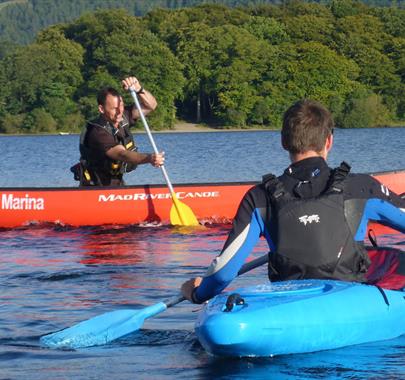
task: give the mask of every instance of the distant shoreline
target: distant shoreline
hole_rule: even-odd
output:
[[[234,127],[228,128],[216,128],[208,126],[204,124],[191,123],[180,121],[175,123],[173,129],[154,130],[150,131],[154,134],[165,133],[189,133],[218,132],[250,132],[254,131],[258,132],[271,131],[275,132],[280,131],[280,129],[270,128],[254,128],[256,127],[248,128],[238,128]],[[25,133],[19,134],[12,134],[0,133],[0,136],[25,136],[58,135],[77,135],[81,132],[71,132],[59,131],[52,133],[33,133],[29,134]],[[377,128],[405,128],[405,125],[389,125],[391,126],[369,127],[370,129]],[[132,129],[133,134],[142,133],[146,133],[143,128]],[[350,128],[353,129],[366,129],[364,128]],[[345,128],[338,128],[341,129],[347,129]]]
[[[264,127],[250,127],[242,128],[238,127],[222,128],[220,127],[216,128],[203,124],[192,123],[181,121],[177,121],[172,129],[156,130],[152,130],[153,133],[172,133],[193,132],[197,133],[202,132],[238,132],[261,131],[281,131],[281,129],[272,128]],[[405,124],[403,125],[392,125],[373,127],[368,128],[404,128]],[[135,129],[134,132],[137,133],[141,133],[145,131],[142,129]],[[367,129],[365,128],[337,128],[340,129]]]
[[[218,132],[249,131],[277,131],[277,129],[263,128],[233,128],[235,127],[227,128],[215,128],[202,124],[183,122],[177,122],[172,129],[156,131],[157,132],[173,132],[177,133],[186,132]]]
[[[198,124],[183,122],[179,122],[174,124],[174,128],[168,129],[151,130],[152,134],[167,133],[192,133],[215,132],[238,132],[261,131],[278,131],[278,129],[264,128],[237,128],[233,127],[229,128],[215,128],[202,124]],[[0,133],[0,136],[24,136],[47,135],[77,135],[81,132],[73,132],[59,131],[52,133],[35,133],[29,134],[25,133],[19,134],[10,134]],[[146,133],[143,128],[139,128],[133,129],[132,127],[131,131],[135,134],[140,133]]]

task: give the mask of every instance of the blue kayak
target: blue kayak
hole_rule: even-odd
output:
[[[283,354],[304,353],[337,348],[352,345],[395,338],[405,334],[405,291],[386,290],[372,285],[329,280],[300,280],[280,282],[238,289],[232,292],[222,293],[209,301],[199,315],[195,328],[199,340],[206,351],[211,354],[220,356],[241,357],[271,356]]]

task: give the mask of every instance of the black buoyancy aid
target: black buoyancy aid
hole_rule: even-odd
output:
[[[129,122],[125,116],[119,126],[119,131],[105,119],[101,117],[89,122],[83,130],[80,137],[80,153],[81,155],[80,162],[83,167],[83,172],[88,174],[87,180],[94,182],[93,184],[98,184],[96,178],[95,171],[101,170],[113,176],[117,176],[136,169],[137,165],[113,160],[104,155],[102,157],[95,155],[91,148],[86,145],[86,136],[89,128],[102,128],[110,134],[111,134],[116,142],[124,146],[127,150],[134,151],[138,150],[129,127]]]
[[[345,207],[343,194],[345,179],[350,170],[350,166],[343,162],[340,166],[332,171],[326,189],[318,196],[304,199],[288,192],[281,181],[273,175],[267,175],[262,178],[269,198],[269,207],[271,207],[271,222],[267,221],[277,252],[269,252],[269,279],[273,281],[310,278],[326,278],[350,281],[365,282],[365,274],[370,263],[366,252],[362,244],[355,242],[353,235],[345,216]]]

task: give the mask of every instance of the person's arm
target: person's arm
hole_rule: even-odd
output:
[[[356,241],[363,241],[367,232],[367,226],[369,221],[378,222],[401,232],[405,233],[405,199],[393,192],[377,180],[367,175],[356,175],[349,183],[349,196],[354,199],[356,203],[362,203],[362,213],[356,233],[355,238]]]
[[[157,102],[154,96],[141,85],[137,78],[133,77],[128,77],[123,80],[122,83],[124,89],[129,90],[130,88],[134,89],[137,94],[138,98],[140,102],[142,111],[145,116],[156,109],[157,105]],[[134,105],[131,109],[131,116],[133,120],[137,120],[140,116],[139,110]]]
[[[382,200],[378,198],[372,198],[367,201],[365,207],[363,218],[364,219],[375,221],[392,228],[400,232],[405,233],[405,207],[401,208],[397,207],[392,203],[388,200]]]
[[[139,152],[126,150],[122,145],[116,145],[106,151],[106,155],[112,160],[125,162],[137,165],[144,164],[150,164],[155,167],[158,167],[164,164],[165,159],[164,155],[164,151],[157,154],[151,153],[141,153]]]
[[[235,277],[258,241],[260,236],[265,234],[265,228],[260,209],[260,203],[265,202],[262,191],[257,187],[249,191],[242,200],[233,223],[233,227],[220,254],[212,262],[203,278],[198,277],[190,279],[183,284],[181,289],[185,298],[194,303],[201,303],[220,293]]]

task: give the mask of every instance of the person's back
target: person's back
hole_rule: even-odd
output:
[[[304,100],[293,105],[284,116],[282,134],[282,146],[289,152],[292,163],[280,177],[265,176],[263,183],[249,190],[241,202],[230,233],[220,254],[212,263],[203,279],[193,279],[183,284],[182,290],[185,297],[194,302],[201,302],[217,294],[231,282],[261,236],[265,237],[271,250],[269,254],[269,276],[271,280],[315,278],[329,278],[364,282],[369,261],[362,244],[367,230],[367,223],[370,219],[383,222],[405,233],[405,213],[399,209],[405,207],[405,201],[368,175],[349,174],[346,164],[333,171],[325,162],[333,143],[333,122],[330,113],[320,103]]]
[[[269,278],[273,281],[312,278],[327,278],[351,281],[365,281],[365,274],[369,265],[369,260],[362,244],[354,240],[355,233],[350,227],[357,223],[350,223],[347,217],[345,189],[350,179],[347,177],[350,169],[348,165],[344,163],[338,168],[332,171],[325,165],[320,158],[310,158],[302,161],[300,166],[294,169],[302,172],[309,169],[310,173],[305,176],[301,175],[299,179],[287,173],[280,179],[268,176],[264,178],[265,193],[269,199],[267,206],[271,208],[271,218],[269,213],[264,217],[266,228],[272,238],[275,249],[269,256]],[[284,186],[285,182],[289,182],[290,186]]]

